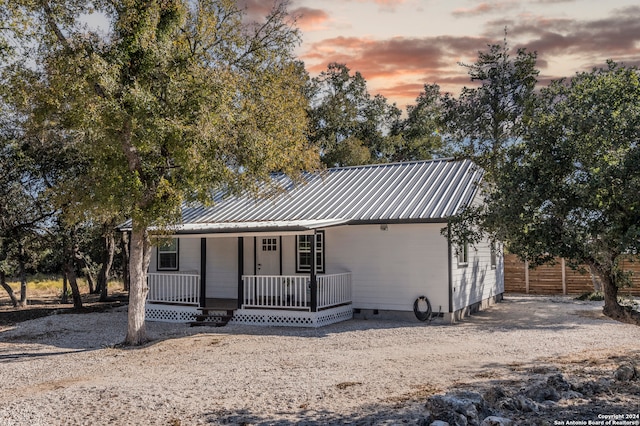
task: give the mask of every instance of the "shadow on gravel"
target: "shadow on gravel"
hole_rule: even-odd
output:
[[[0,312],[0,325],[12,325],[27,320],[51,315],[51,323],[36,332],[28,333],[0,333],[0,342],[53,345],[65,349],[89,350],[115,346],[121,349],[132,350],[150,347],[163,341],[197,334],[218,335],[294,336],[304,338],[321,338],[344,333],[357,333],[362,331],[422,328],[427,336],[431,329],[440,333],[460,327],[469,327],[488,332],[509,332],[514,330],[549,330],[554,331],[579,328],[587,321],[600,321],[597,302],[582,302],[569,298],[517,296],[508,296],[501,302],[487,310],[478,312],[452,325],[440,318],[425,322],[407,320],[355,319],[319,328],[302,328],[263,326],[231,325],[224,327],[201,327],[193,328],[188,325],[148,322],[147,329],[152,341],[137,347],[120,347],[119,342],[100,340],[101,330],[113,330],[117,327],[121,328],[123,340],[126,329],[126,320],[123,316],[116,324],[111,317],[87,317],[87,321],[76,325],[71,329],[56,327],[55,318],[60,314],[88,314],[104,312],[112,312],[113,308],[125,306],[121,300],[89,304],[79,311],[70,307],[62,308],[58,305],[20,309]],[[73,344],[61,343],[62,334],[78,336]]]
[[[72,354],[91,351],[89,349],[81,349],[77,350],[56,352],[49,352],[27,353],[26,352],[18,353],[14,352],[6,354],[0,354],[0,364],[23,361],[26,360],[63,355]]]
[[[453,324],[447,322],[442,318],[436,318],[431,321],[424,322],[408,320],[355,319],[315,329],[280,327],[234,325],[211,329],[217,334],[274,335],[281,336],[294,335],[298,337],[324,337],[337,333],[356,332],[362,330],[413,328],[426,328],[435,327],[439,328],[472,327],[495,332],[509,332],[515,330],[548,330],[553,331],[577,329],[583,326],[585,320],[604,320],[614,322],[601,314],[601,302],[585,302],[577,301],[570,297],[540,297],[519,295],[512,297],[508,296],[502,301],[486,310],[480,311]],[[206,333],[206,328],[201,329]]]

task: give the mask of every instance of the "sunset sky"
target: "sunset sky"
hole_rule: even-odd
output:
[[[604,65],[608,58],[630,65],[640,65],[640,5],[638,0],[513,0],[492,1],[453,0],[291,0],[289,10],[299,16],[298,25],[303,34],[303,43],[297,51],[311,75],[317,75],[331,62],[345,63],[350,69],[360,71],[368,83],[371,94],[380,93],[402,107],[413,102],[425,84],[438,83],[444,91],[457,93],[462,86],[470,84],[465,68],[458,66],[459,62],[474,63],[478,51],[486,48],[487,44],[502,42],[506,26],[510,45],[538,52],[538,65],[542,82]],[[268,0],[245,0],[250,10],[264,8]]]

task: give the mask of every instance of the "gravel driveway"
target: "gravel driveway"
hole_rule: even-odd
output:
[[[56,315],[20,323],[0,330],[0,424],[86,425],[299,424],[395,424],[400,421],[420,424],[425,397],[459,386],[481,384],[491,380],[520,380],[525,370],[570,359],[591,359],[640,355],[640,327],[615,322],[600,315],[602,302],[583,302],[564,297],[507,296],[502,303],[456,324],[353,320],[318,329],[301,329],[234,325],[221,328],[190,328],[184,325],[148,323],[148,332],[155,340],[142,348],[124,349],[115,346],[124,339],[126,327],[126,307],[111,312],[74,315]]]

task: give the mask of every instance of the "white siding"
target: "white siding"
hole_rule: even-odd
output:
[[[281,247],[282,253],[282,275],[296,275],[296,257],[295,236],[291,235],[287,235],[282,237],[282,243]]]
[[[237,298],[238,280],[238,245],[237,238],[207,238],[206,292],[207,298]]]
[[[343,226],[326,229],[326,274],[352,271],[353,308],[405,311],[412,311],[414,302],[417,297],[424,295],[428,297],[435,312],[448,312],[448,295],[447,240],[439,233],[444,224],[389,224],[386,231],[381,230],[380,225],[363,225]]]
[[[467,266],[458,265],[456,254],[456,247],[451,248],[452,254],[453,309],[456,311],[468,306],[504,292],[503,265],[503,257],[500,249],[496,255],[496,268],[491,268],[491,251],[489,242],[486,241],[474,247],[470,245],[468,252],[468,262]]]
[[[504,292],[503,260],[502,249],[496,251],[496,268],[491,268],[491,249],[489,240],[474,246],[469,245],[467,266],[459,266],[456,257],[456,247],[451,247],[452,253],[452,267],[453,305],[454,312],[468,306]],[[483,202],[484,196],[480,190],[472,201],[471,206],[478,206]]]

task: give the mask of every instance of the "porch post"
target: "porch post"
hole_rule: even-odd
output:
[[[199,307],[206,307],[206,259],[207,255],[206,248],[206,238],[201,238],[201,246],[200,253],[201,251],[200,268],[200,296]]]
[[[237,291],[238,297],[237,303],[238,309],[242,308],[244,297],[243,275],[244,269],[244,237],[238,237],[238,287]]]
[[[310,260],[310,312],[317,312],[318,298],[318,294],[316,271],[316,241],[315,230],[314,234],[310,235],[310,241],[311,245],[310,252],[311,259]]]

